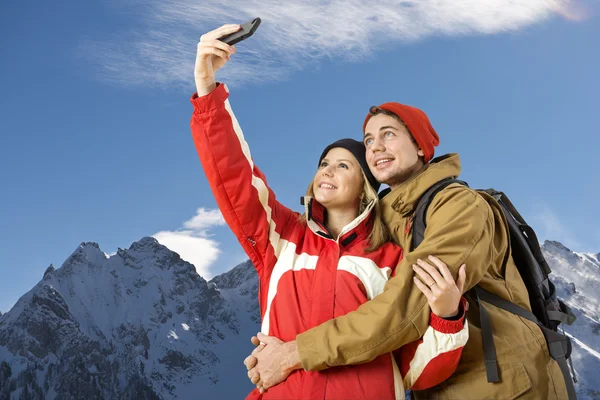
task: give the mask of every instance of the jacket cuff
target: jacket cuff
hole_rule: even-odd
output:
[[[449,334],[453,334],[461,331],[464,327],[466,314],[466,310],[468,309],[468,304],[465,298],[462,297],[459,304],[459,314],[451,319],[446,319],[442,318],[431,312],[430,319],[430,324],[432,328],[439,332]]]
[[[323,363],[319,363],[319,352],[318,347],[319,341],[315,339],[315,335],[310,333],[307,331],[296,336],[296,343],[302,366],[305,371],[315,371],[327,368],[322,366]]]
[[[223,107],[224,102],[228,97],[229,93],[228,89],[225,84],[217,83],[217,87],[210,93],[206,95],[199,97],[197,93],[193,94],[190,100],[194,108],[194,113],[201,113],[201,114],[210,112],[212,110]]]

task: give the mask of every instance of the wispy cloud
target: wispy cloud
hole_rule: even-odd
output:
[[[547,205],[542,205],[537,208],[537,212],[533,217],[533,221],[532,226],[536,232],[538,239],[542,242],[545,240],[554,240],[559,241],[575,251],[582,251],[582,243],[575,238],[571,231],[562,221],[558,214]]]
[[[219,210],[209,210],[202,208],[198,208],[195,216],[189,220],[184,222],[182,229],[175,231],[162,231],[152,235],[155,238],[162,244],[179,254],[182,258],[195,266],[198,274],[207,279],[212,278],[211,267],[218,257],[220,253],[218,242],[210,238],[209,230],[213,227],[226,224]]]
[[[435,35],[449,36],[490,34],[518,30],[557,15],[577,20],[581,13],[573,0],[374,0],[323,0],[307,2],[300,0],[226,0],[208,3],[195,0],[151,0],[143,3],[127,2],[127,12],[134,13],[138,21],[130,32],[115,32],[112,37],[85,40],[81,47],[84,56],[96,64],[103,78],[120,84],[175,85],[189,87],[192,81],[196,46],[200,35],[225,23],[243,22],[257,16],[263,18],[263,23],[253,38],[237,46],[238,52],[220,73],[220,77],[232,85],[256,81],[271,81],[284,78],[292,72],[324,58],[333,58],[353,61],[367,57],[383,47],[393,46],[392,42],[412,41]]]

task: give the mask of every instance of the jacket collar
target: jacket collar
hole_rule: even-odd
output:
[[[385,220],[389,221],[387,213],[392,212],[399,213],[403,215],[407,215],[413,212],[417,202],[425,192],[429,188],[440,180],[452,177],[458,177],[461,171],[459,155],[456,153],[451,153],[435,158],[429,163],[418,173],[392,190],[388,188],[380,193],[381,202]]]
[[[322,237],[336,241],[344,247],[358,239],[366,239],[369,235],[373,226],[372,210],[376,201],[372,201],[361,214],[350,223],[343,228],[337,240],[330,235],[325,226],[325,221],[328,210],[311,196],[304,196],[301,200],[305,208],[305,212],[307,225],[312,232]]]

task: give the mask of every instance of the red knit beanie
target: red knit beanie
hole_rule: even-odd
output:
[[[422,110],[409,106],[393,102],[389,102],[376,106],[372,106],[369,113],[366,118],[363,125],[363,133],[367,123],[377,109],[382,109],[391,112],[397,116],[402,120],[417,143],[424,153],[424,162],[428,162],[434,157],[434,147],[440,144],[438,135],[432,126],[426,114]]]

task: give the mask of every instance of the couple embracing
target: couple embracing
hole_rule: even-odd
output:
[[[257,270],[259,283],[259,301],[262,324],[258,338],[251,338],[257,347],[245,361],[250,379],[258,387],[247,397],[251,399],[402,399],[409,388],[415,397],[449,399],[513,398],[566,399],[566,386],[558,364],[549,355],[544,336],[536,324],[502,309],[489,306],[488,313],[492,321],[499,383],[488,383],[477,302],[473,303],[464,293],[476,285],[529,310],[528,292],[511,257],[507,224],[499,204],[467,187],[453,183],[437,193],[427,210],[424,238],[417,248],[412,248],[414,208],[423,194],[437,182],[461,174],[458,154],[432,158],[439,139],[426,114],[417,108],[397,103],[386,103],[368,109],[359,140],[345,138],[325,146],[315,166],[314,176],[303,198],[304,213],[297,213],[278,202],[262,171],[255,165],[242,130],[232,110],[226,85],[217,83],[215,74],[235,53],[235,48],[217,39],[238,30],[240,25],[225,25],[204,35],[198,45],[195,72],[196,93],[191,99],[194,109],[191,125],[194,142],[212,190],[222,214]],[[378,194],[381,182],[390,187]]]

